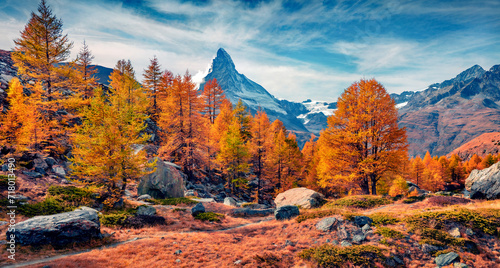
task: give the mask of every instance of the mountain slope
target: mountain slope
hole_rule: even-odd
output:
[[[454,149],[483,133],[500,131],[500,65],[494,66],[486,73],[480,66],[475,65],[452,79],[439,84],[433,84],[427,89],[412,96],[407,105],[400,109],[400,126],[407,128],[410,155],[424,155],[427,150],[433,155],[446,155]]]
[[[271,121],[278,119],[283,122],[287,129],[298,132],[309,132],[298,119],[287,111],[278,100],[260,85],[241,74],[236,70],[235,65],[230,56],[224,49],[220,48],[217,52],[217,56],[213,59],[211,67],[208,73],[205,77],[200,85],[200,89],[203,89],[205,82],[215,78],[231,103],[236,104],[240,98],[249,109],[253,115],[260,108],[267,113]]]
[[[481,135],[462,145],[451,152],[448,156],[456,154],[463,160],[467,160],[471,158],[475,154],[479,156],[484,156],[488,154],[497,155],[500,151],[500,132],[493,132],[491,133],[485,133]]]

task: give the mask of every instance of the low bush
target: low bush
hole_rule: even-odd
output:
[[[391,204],[392,200],[388,198],[380,196],[375,196],[363,195],[361,196],[348,196],[334,201],[326,204],[326,206],[331,207],[345,207],[362,208],[364,209],[377,207],[383,205]]]
[[[205,221],[216,222],[220,222],[225,216],[222,214],[211,212],[204,212],[196,215],[194,218],[200,220]]]
[[[369,245],[356,245],[348,247],[342,247],[329,244],[324,244],[324,245],[303,250],[297,255],[302,259],[315,262],[320,267],[352,267],[353,265],[365,267],[378,267],[376,263],[384,263],[386,258],[383,254],[383,250],[375,246]]]
[[[48,191],[49,195],[52,196],[62,203],[64,203],[69,206],[81,206],[83,205],[88,206],[92,206],[95,201],[92,197],[95,193],[89,189],[72,186],[49,186]]]
[[[438,206],[445,206],[456,205],[467,204],[471,202],[471,200],[469,199],[457,197],[449,196],[433,196],[429,198],[427,202],[431,205]]]
[[[0,189],[6,188],[5,189],[8,187],[8,176],[6,175],[0,175]]]
[[[174,207],[173,212],[183,212],[187,210],[184,208],[175,208]]]
[[[42,215],[48,215],[60,213],[65,212],[71,211],[76,207],[67,206],[63,204],[59,201],[52,197],[47,197],[44,201],[36,203],[30,204],[25,204],[18,207],[18,211],[19,213],[28,217],[32,217]]]
[[[380,227],[374,232],[381,235],[386,238],[397,239],[401,239],[405,237],[404,234],[396,230],[386,227]]]
[[[373,220],[372,224],[377,226],[382,225],[386,225],[395,224],[401,221],[397,218],[396,218],[394,214],[390,213],[378,212],[379,213],[374,213],[370,215],[367,215]]]
[[[118,226],[123,226],[129,215],[122,213],[109,213],[111,214],[101,215],[99,217],[100,223],[105,226],[109,227]]]
[[[187,204],[185,205],[197,204],[198,202],[194,200],[184,197],[178,197],[180,198],[176,198],[158,199],[148,199],[144,201],[149,202],[159,205],[172,205]]]
[[[423,201],[426,197],[422,195],[423,196],[411,196],[403,200],[402,202],[406,204],[416,203],[417,202]]]
[[[259,267],[282,267],[282,259],[278,256],[274,254],[270,253],[265,253],[262,255],[258,255],[258,254],[253,257],[259,265]]]
[[[137,215],[135,216],[130,216],[125,219],[122,225],[126,227],[137,228],[141,228],[145,226],[165,225],[165,218],[161,217],[162,216],[150,215]]]

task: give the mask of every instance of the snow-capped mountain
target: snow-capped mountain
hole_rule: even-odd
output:
[[[232,104],[236,104],[240,98],[253,114],[260,109],[267,113],[271,121],[278,119],[283,122],[288,130],[307,132],[307,130],[300,121],[285,108],[279,101],[260,85],[245,76],[237,71],[235,65],[230,56],[222,47],[217,51],[217,55],[213,60],[209,71],[200,84],[200,90],[203,89],[205,82],[215,78],[220,86],[224,91],[226,96]]]

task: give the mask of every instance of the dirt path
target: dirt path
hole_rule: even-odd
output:
[[[138,237],[128,240],[114,243],[106,245],[96,248],[83,250],[81,251],[63,254],[42,259],[28,261],[20,263],[12,264],[5,266],[0,267],[6,268],[10,268],[25,267],[31,265],[40,264],[50,262],[62,258],[81,254],[89,252],[95,250],[103,250],[108,248],[112,248],[116,247],[120,245],[129,243],[143,239],[162,237],[169,235],[176,234],[202,233],[208,233],[223,232],[238,229],[268,221],[274,219],[274,217],[267,217],[256,222],[239,225],[223,229],[213,230],[198,230],[178,232],[169,232],[157,234],[152,236]]]

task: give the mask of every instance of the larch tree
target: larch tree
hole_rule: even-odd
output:
[[[82,109],[83,122],[71,136],[73,147],[71,162],[71,173],[76,179],[85,183],[103,187],[103,203],[108,207],[114,206],[119,200],[123,194],[127,183],[138,179],[146,173],[147,168],[152,168],[155,164],[147,162],[145,151],[134,152],[134,146],[146,143],[150,137],[142,132],[146,127],[144,122],[148,117],[146,110],[148,99],[142,88],[138,84],[131,81],[133,70],[129,64],[118,64],[110,77],[112,86],[107,97],[101,88],[95,89],[89,106]]]
[[[253,168],[253,172],[257,178],[256,201],[258,204],[261,200],[261,187],[262,181],[269,178],[271,174],[269,169],[265,161],[268,151],[267,149],[268,147],[266,143],[270,137],[270,123],[269,119],[267,115],[264,111],[257,111],[257,112],[251,123],[251,127],[250,129],[252,138],[249,142],[249,147],[251,158],[251,163]]]
[[[161,67],[156,56],[154,56],[153,59],[150,59],[150,63],[148,67],[144,71],[143,87],[147,89],[152,103],[150,104],[151,110],[151,114],[154,119],[157,119],[158,111],[157,103],[159,92],[162,74]]]
[[[372,194],[376,194],[376,183],[384,172],[398,170],[398,166],[407,156],[406,130],[397,125],[398,114],[395,104],[383,86],[374,79],[368,80],[361,79],[346,89],[338,100],[337,109],[334,114],[328,118],[328,128],[322,131],[318,143],[320,147],[320,158],[318,168],[319,181],[321,186],[329,186],[335,179],[347,182],[354,182],[359,186],[363,194],[370,194],[370,185]]]
[[[194,171],[204,168],[206,161],[206,145],[202,142],[207,134],[207,128],[205,119],[202,115],[203,105],[202,100],[198,95],[195,85],[192,81],[190,73],[186,72],[184,76],[176,76],[173,81],[169,92],[169,96],[161,102],[161,111],[158,122],[159,127],[162,129],[163,142],[159,152],[163,157],[167,158],[183,167],[184,171],[190,179],[194,179]]]
[[[51,8],[46,4],[45,0],[42,0],[38,7],[38,13],[32,12],[31,17],[21,34],[20,38],[14,40],[15,46],[12,58],[16,67],[18,68],[18,73],[24,81],[33,80],[42,82],[46,90],[46,95],[49,101],[55,98],[53,90],[58,88],[60,83],[64,78],[58,75],[58,71],[61,67],[57,65],[68,59],[73,43],[69,41],[68,36],[63,34],[62,21],[53,14]]]
[[[202,96],[205,102],[205,113],[208,117],[211,124],[214,124],[215,119],[219,113],[222,103],[225,98],[224,92],[218,84],[216,79],[212,79],[205,83],[202,94]]]
[[[303,184],[308,188],[318,191],[319,187],[317,183],[317,176],[318,154],[318,148],[317,144],[315,140],[316,136],[312,135],[310,140],[305,143],[303,148],[301,152],[303,156],[303,165],[301,173],[304,180]]]
[[[418,187],[420,182],[421,184],[422,180],[423,174],[425,170],[425,166],[424,163],[420,157],[421,156],[417,156],[412,162],[412,178],[414,178],[416,184]]]
[[[81,50],[79,52],[75,61],[75,65],[80,77],[80,88],[79,92],[84,99],[88,99],[92,97],[93,89],[97,86],[97,82],[95,76],[95,74],[98,72],[92,64],[94,57],[91,51],[84,40]]]

